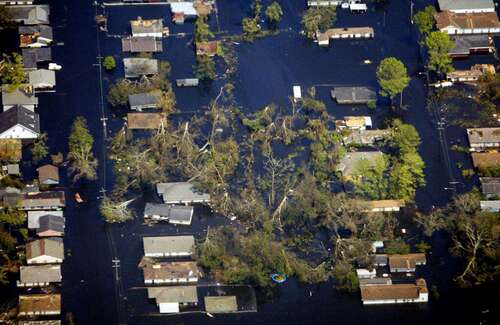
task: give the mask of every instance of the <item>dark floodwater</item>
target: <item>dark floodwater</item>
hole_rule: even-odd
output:
[[[146,227],[138,220],[122,225],[106,227],[98,213],[98,197],[100,188],[111,188],[113,180],[110,163],[106,162],[102,151],[105,141],[100,117],[98,70],[96,66],[96,34],[92,1],[86,0],[73,1],[55,0],[49,2],[52,6],[52,20],[57,41],[65,44],[53,48],[55,62],[62,64],[63,70],[58,73],[57,93],[42,95],[40,107],[42,129],[48,133],[51,150],[67,152],[66,139],[75,116],[84,115],[96,140],[96,154],[101,162],[98,182],[86,184],[80,191],[89,202],[78,208],[70,200],[66,211],[67,231],[65,238],[66,249],[71,252],[63,267],[63,313],[72,312],[77,324],[115,324],[119,322],[133,324],[302,324],[392,324],[441,323],[476,324],[481,319],[493,319],[495,299],[491,292],[457,290],[450,280],[457,262],[447,257],[446,242],[439,236],[433,240],[433,253],[424,274],[430,285],[438,285],[441,297],[423,306],[397,306],[363,307],[357,294],[342,294],[333,290],[331,282],[315,286],[303,286],[292,280],[284,284],[277,299],[259,306],[259,313],[219,316],[211,319],[204,315],[158,316],[156,307],[146,297],[139,270],[137,265],[142,254],[141,236],[155,234],[195,233],[202,239],[208,226],[224,223],[226,219],[211,217],[207,209],[197,208],[192,227],[180,228],[169,226]],[[252,112],[272,102],[286,108],[294,83],[305,88],[316,85],[319,98],[326,102],[330,113],[335,117],[370,113],[377,123],[382,123],[388,110],[382,105],[374,112],[334,104],[329,97],[330,88],[318,85],[365,85],[376,86],[375,69],[380,60],[393,55],[404,61],[414,79],[404,95],[404,104],[409,106],[404,119],[416,126],[422,138],[420,151],[426,163],[427,186],[417,192],[417,204],[424,209],[447,202],[451,193],[444,190],[449,180],[440,152],[435,122],[425,108],[426,89],[416,74],[421,65],[415,32],[409,23],[410,8],[408,0],[394,0],[388,9],[357,16],[340,11],[337,26],[374,26],[375,40],[337,42],[327,49],[320,48],[298,34],[300,15],[305,8],[305,0],[280,0],[286,15],[279,28],[290,28],[277,36],[264,39],[252,44],[235,45],[239,62],[235,96],[245,112]],[[109,34],[127,34],[128,20],[140,15],[145,18],[165,17],[172,33],[184,32],[191,33],[184,37],[170,37],[164,41],[164,52],[159,57],[170,61],[172,65],[172,79],[190,77],[195,59],[191,43],[194,25],[174,26],[170,24],[168,7],[163,6],[107,7],[110,20]],[[228,33],[240,33],[240,22],[249,9],[248,0],[219,0],[219,28]],[[201,111],[218,91],[222,82],[214,82],[210,89],[175,89],[179,108],[184,111]],[[120,39],[100,34],[102,54],[121,58]],[[112,118],[110,109],[105,108],[110,133],[121,126],[121,120]],[[116,257],[121,260],[119,285],[115,285],[115,275],[111,260]],[[463,137],[463,129],[447,128],[447,136],[454,141]],[[105,74],[104,89],[108,87],[110,80],[123,76],[120,65],[113,75]],[[433,1],[418,1],[417,10]],[[361,64],[364,59],[374,61],[370,66]],[[217,29],[216,21],[213,16],[210,23]],[[75,190],[70,188],[67,196],[72,197]]]

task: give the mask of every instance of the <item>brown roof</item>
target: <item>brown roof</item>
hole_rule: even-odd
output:
[[[451,26],[463,29],[493,28],[500,28],[500,23],[497,15],[495,12],[479,13],[455,13],[447,11],[437,13],[436,18],[436,22],[438,29],[442,29]]]
[[[209,41],[207,42],[197,42],[196,45],[196,53],[197,55],[201,55],[216,56],[219,45],[219,41]]]
[[[500,153],[498,152],[482,152],[480,153],[473,153],[471,154],[473,162],[474,167],[479,168],[500,166]]]
[[[139,265],[143,270],[145,280],[170,279],[184,278],[193,277],[198,277],[202,275],[198,267],[196,262],[189,261],[187,262],[156,262],[150,258],[143,257]]]
[[[37,169],[39,176],[38,175],[39,181],[40,183],[44,183],[47,180],[53,180],[59,182],[59,171],[58,167],[48,164],[43,166],[42,166]]]
[[[363,301],[370,300],[377,300],[400,299],[404,299],[419,298],[419,289],[416,284],[394,284],[390,285],[380,285],[360,286],[362,299]]]
[[[405,202],[402,200],[375,200],[371,201],[365,201],[365,205],[366,204],[368,209],[378,209],[389,208],[398,207],[400,208],[405,206]]]
[[[19,314],[36,313],[54,311],[60,311],[61,307],[61,294],[34,294],[30,295],[19,295]]]
[[[389,255],[389,265],[391,269],[400,268],[415,268],[417,264],[423,264],[426,262],[426,258],[425,254],[421,253],[415,253],[413,254],[406,254],[402,255],[398,254]]]
[[[24,194],[21,204],[21,208],[29,210],[31,208],[37,208],[41,206],[50,206],[65,207],[65,195],[63,191],[45,191],[47,192],[28,193]]]
[[[30,242],[26,244],[26,259],[29,260],[36,257],[47,255],[56,258],[64,259],[64,249],[63,242],[62,238],[43,238],[45,239],[40,239]]]
[[[166,115],[163,113],[127,113],[128,127],[130,129],[158,129],[162,123],[166,126]]]

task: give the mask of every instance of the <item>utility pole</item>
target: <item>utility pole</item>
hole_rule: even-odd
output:
[[[115,281],[118,282],[119,280],[119,276],[120,260],[117,258],[116,258],[112,260],[113,265],[112,267],[114,268],[115,272]]]

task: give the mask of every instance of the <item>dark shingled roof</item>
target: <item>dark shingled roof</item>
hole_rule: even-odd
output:
[[[449,50],[448,54],[453,55],[468,55],[471,49],[485,49],[491,46],[490,39],[488,35],[462,35],[458,36],[453,36],[451,37],[456,45],[453,49]]]
[[[31,111],[22,106],[16,106],[0,114],[0,134],[6,131],[15,125],[19,124],[32,131],[36,133],[40,132],[39,118],[38,114]]]
[[[44,47],[40,48],[26,48],[22,49],[23,62],[25,69],[37,69],[37,63],[40,62],[48,61],[52,60],[51,47]]]
[[[37,229],[37,233],[41,233],[47,231],[53,231],[61,233],[64,233],[64,225],[65,219],[62,217],[51,215],[44,215],[39,218],[40,227]]]

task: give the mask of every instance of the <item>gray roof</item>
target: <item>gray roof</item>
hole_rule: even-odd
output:
[[[470,145],[476,144],[489,143],[495,143],[500,142],[500,128],[471,128],[467,130],[467,134]]]
[[[162,44],[161,40],[151,36],[143,37],[136,37],[130,36],[128,37],[122,38],[122,51],[125,52],[137,53],[140,52],[163,52]]]
[[[154,59],[142,58],[123,58],[125,73],[125,78],[137,78],[144,75],[151,75],[158,74],[158,60]]]
[[[377,99],[377,95],[375,91],[371,88],[367,87],[335,87],[331,94],[332,98],[336,99],[338,103],[366,103]]]
[[[61,269],[60,265],[32,265],[28,266],[20,266],[20,283],[36,283],[47,282],[54,283],[61,282],[62,277],[61,274]]]
[[[63,191],[44,191],[46,192],[33,193],[31,194],[27,193],[23,196],[21,204],[21,208],[28,210],[33,209],[31,208],[37,209],[40,207],[54,207],[61,208],[65,207],[65,195]]]
[[[21,87],[11,92],[4,89],[2,91],[2,103],[5,107],[5,105],[38,105],[38,99],[35,95],[32,87]]]
[[[7,7],[9,11],[12,16],[14,21],[22,22],[26,25],[48,24],[50,23],[49,19],[50,9],[49,5],[18,5],[16,6],[9,6]]]
[[[468,9],[482,9],[495,8],[493,0],[438,0],[439,7],[441,11],[465,10]]]
[[[23,64],[26,69],[37,69],[37,62],[42,62],[51,61],[52,59],[51,51],[51,47],[43,47],[39,48],[22,48]]]
[[[174,286],[172,287],[151,287],[147,288],[148,292],[148,298],[156,299],[157,304],[164,303],[197,303],[198,301],[197,289],[196,286]]]
[[[387,265],[388,263],[388,255],[384,254],[375,254],[374,257],[374,264],[377,265]]]
[[[164,204],[146,203],[144,213],[144,215],[158,215],[169,219],[170,220],[187,221],[191,221],[194,210],[192,206],[179,206]]]
[[[38,69],[40,70],[36,70],[28,72],[29,81],[36,89],[38,85],[42,86],[45,86],[49,85],[53,87],[57,84],[56,83],[55,71],[44,69]]]
[[[144,237],[143,240],[144,250],[145,254],[151,254],[160,253],[171,254],[187,252],[192,252],[195,244],[194,236],[190,235],[184,236],[173,236],[151,237]]]
[[[200,193],[196,191],[193,184],[186,182],[172,182],[170,183],[158,183],[156,187],[157,187],[157,193],[163,196],[164,203],[198,202],[207,201],[211,200],[210,199],[210,194]]]
[[[371,145],[378,141],[381,141],[385,136],[389,134],[390,130],[386,129],[366,130],[357,129],[353,130],[350,130],[347,136],[342,139],[345,145],[352,143],[367,145]]]
[[[37,233],[41,233],[47,231],[53,231],[57,232],[62,233],[64,232],[65,224],[65,219],[62,217],[57,216],[49,214],[47,215],[41,216],[39,219],[39,228],[37,229]]]
[[[449,50],[448,54],[453,55],[468,55],[471,49],[485,48],[492,47],[490,37],[485,34],[483,35],[465,35],[453,36],[451,37],[454,42],[456,46]]]
[[[16,106],[0,114],[0,134],[8,130],[14,126],[19,124],[26,128],[35,133],[39,133],[40,131],[39,118],[38,114],[31,111],[22,106]]]
[[[491,211],[495,212],[500,211],[500,200],[495,200],[491,201],[480,201],[480,206],[482,211]]]
[[[500,195],[500,177],[483,177],[481,178],[480,178],[482,193],[485,195],[489,196]]]
[[[43,256],[49,256],[60,259],[64,259],[64,246],[62,238],[43,238],[45,239],[40,239],[30,242],[26,244],[26,258],[29,259],[38,257]]]
[[[55,211],[42,210],[38,211],[28,211],[28,229],[36,229],[40,227],[40,225],[39,221],[42,216],[47,215],[53,215],[59,217],[63,217],[63,211]]]
[[[358,164],[361,160],[367,160],[374,164],[376,161],[376,159],[383,156],[382,152],[378,151],[366,151],[364,152],[350,152],[345,155],[337,166],[335,170],[341,172],[345,176],[351,175],[356,169]]]
[[[153,90],[153,91],[146,93],[142,93],[129,95],[129,102],[130,106],[132,109],[137,108],[153,108],[157,107],[158,101],[160,100],[161,96],[161,90]]]
[[[41,37],[53,40],[53,30],[51,26],[47,25],[33,25],[31,26],[19,26],[18,28],[18,32],[20,35],[27,34],[33,34],[38,33]]]

